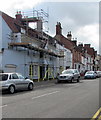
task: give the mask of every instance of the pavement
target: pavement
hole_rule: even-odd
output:
[[[56,81],[57,80],[53,79],[51,80],[47,80],[43,81],[45,80],[38,82],[34,82],[35,84],[35,88],[42,87],[48,87],[52,85],[55,85]]]
[[[48,87],[52,85],[55,85],[56,83],[56,79],[53,79],[49,80],[45,80],[37,82],[33,82],[35,83],[35,88],[42,87]],[[84,80],[84,77],[81,77],[80,80]]]

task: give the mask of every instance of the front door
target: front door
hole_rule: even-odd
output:
[[[40,79],[43,79],[45,75],[45,67],[44,66],[40,66]]]

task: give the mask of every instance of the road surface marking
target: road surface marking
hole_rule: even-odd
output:
[[[99,109],[94,115],[92,119],[93,120],[97,118],[98,118],[98,120],[101,120],[100,118],[101,118],[101,116],[99,117],[98,117],[101,113],[101,108],[99,108]]]
[[[56,91],[49,93],[38,96],[31,98],[34,99],[46,96],[57,93],[57,92],[61,92],[59,91]]]
[[[2,105],[4,106],[0,106],[0,108],[6,107],[8,105]]]
[[[99,120],[101,120],[101,114],[98,119]]]

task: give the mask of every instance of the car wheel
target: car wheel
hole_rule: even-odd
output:
[[[57,79],[57,83],[60,83],[59,79],[58,81]]]
[[[71,83],[73,83],[73,79],[75,78],[72,78],[71,81]]]
[[[15,88],[12,84],[9,88],[9,91],[12,95],[15,91]]]
[[[79,78],[80,79],[78,76],[77,82],[80,82]]]
[[[31,82],[28,87],[28,90],[33,90],[33,84]]]

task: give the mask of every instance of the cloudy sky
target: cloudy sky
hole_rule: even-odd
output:
[[[13,17],[15,17],[15,14],[17,10],[19,10],[23,12],[33,11],[33,9],[39,10],[42,9],[49,14],[48,22],[49,23],[44,25],[48,28],[49,26],[49,30],[48,30],[50,35],[55,36],[56,23],[59,22],[61,22],[62,28],[62,32],[65,37],[69,31],[71,31],[73,36],[73,38],[77,38],[78,42],[78,43],[82,43],[87,44],[85,43],[91,44],[91,46],[95,48],[98,52],[99,50],[99,2],[96,2],[96,0],[87,0],[83,1],[79,0],[62,0],[62,1],[57,0],[53,1],[47,0],[13,0],[7,1],[9,0],[4,0],[0,3],[0,7],[1,11],[2,11]]]

